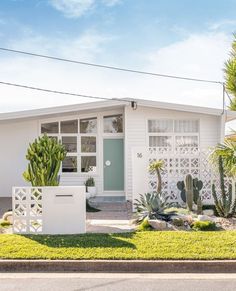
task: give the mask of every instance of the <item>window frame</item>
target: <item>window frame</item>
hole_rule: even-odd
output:
[[[62,137],[73,137],[73,136],[77,138],[77,152],[66,153],[68,154],[65,156],[73,156],[77,157],[77,171],[75,172],[63,172],[62,169],[62,162],[60,169],[59,174],[64,176],[79,175],[85,176],[92,175],[94,176],[98,174],[98,140],[98,132],[99,116],[96,114],[93,114],[89,115],[73,116],[69,116],[62,118],[51,118],[39,121],[39,130],[40,136],[47,134],[47,136],[52,137],[57,137],[59,141],[63,142],[62,141]],[[82,153],[81,150],[81,137],[84,136],[94,136],[96,139],[96,152]],[[81,157],[83,156],[95,156],[96,158],[96,170],[93,172],[82,172],[81,169]],[[97,124],[96,133],[80,133],[80,120],[87,119],[91,119],[95,119],[97,120]],[[71,120],[77,120],[78,122],[77,133],[61,133],[61,122],[65,121],[69,121]],[[59,125],[59,133],[48,134],[46,133],[41,133],[41,125],[45,123],[53,123],[58,121]]]
[[[177,147],[176,142],[176,137],[178,136],[182,137],[183,136],[196,136],[198,145],[197,148],[199,151],[200,147],[200,119],[194,118],[175,118],[171,119],[173,121],[172,124],[172,132],[149,132],[149,121],[152,120],[171,120],[169,119],[171,118],[148,118],[147,121],[147,143],[149,148],[156,148],[150,146],[149,141],[149,137],[152,136],[167,136],[172,138],[171,147],[169,147],[167,148],[171,151],[177,151],[179,147]],[[179,132],[175,132],[175,121],[179,121],[177,120],[196,121],[198,122],[198,132],[182,132],[184,133]],[[161,147],[156,147],[157,148],[163,148]]]

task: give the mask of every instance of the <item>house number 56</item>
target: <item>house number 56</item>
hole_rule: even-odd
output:
[[[137,158],[142,158],[143,156],[143,154],[141,153],[137,153]]]

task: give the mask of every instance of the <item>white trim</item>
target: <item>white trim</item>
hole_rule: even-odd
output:
[[[91,110],[107,109],[112,108],[123,108],[129,103],[126,101],[119,101],[121,102],[111,100],[107,101],[101,101],[70,105],[61,106],[22,111],[6,113],[0,113],[0,121],[12,120],[17,119],[42,117],[56,114],[75,113],[77,114],[82,111]],[[222,109],[202,107],[182,104],[171,103],[155,101],[140,99],[134,99],[130,98],[129,101],[136,101],[138,106],[157,108],[170,110],[174,110],[188,112],[205,114],[212,115],[220,116],[222,113]],[[231,120],[236,119],[236,112],[227,110],[227,121]]]

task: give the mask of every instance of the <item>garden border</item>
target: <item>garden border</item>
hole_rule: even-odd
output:
[[[129,273],[236,273],[236,260],[0,260],[0,272],[104,272],[111,273],[115,272],[122,273],[124,272]]]

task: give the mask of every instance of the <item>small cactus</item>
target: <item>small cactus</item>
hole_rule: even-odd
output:
[[[202,202],[200,197],[199,195],[197,202],[197,214],[200,215],[202,214],[202,209],[203,211],[202,206]]]

